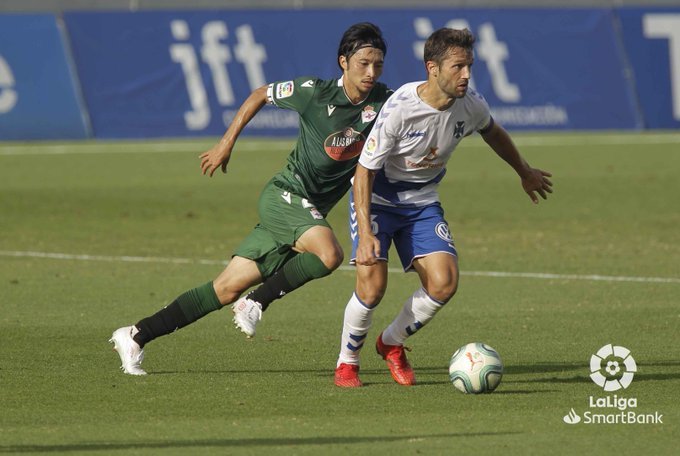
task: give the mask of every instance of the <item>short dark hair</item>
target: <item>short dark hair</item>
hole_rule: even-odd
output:
[[[443,60],[447,57],[452,48],[461,48],[467,51],[472,51],[475,40],[474,36],[469,29],[461,29],[441,28],[430,35],[425,44],[424,51],[424,62],[433,61],[440,65]]]
[[[343,35],[338,48],[338,65],[340,56],[344,56],[348,59],[359,50],[363,48],[370,47],[381,50],[386,56],[387,46],[383,38],[382,33],[379,27],[369,22],[364,22],[355,24],[348,28]]]

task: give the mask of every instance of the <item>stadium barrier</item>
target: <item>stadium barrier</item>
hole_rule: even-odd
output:
[[[64,38],[58,27],[54,16],[50,14],[33,14],[29,15],[14,14],[0,16],[0,140],[43,139],[61,138],[66,139],[81,139],[89,136],[85,120],[85,109],[78,101],[76,80],[68,62]]]
[[[563,9],[502,9],[357,10],[70,12],[62,14],[69,40],[62,39],[55,15],[0,15],[0,139],[185,137],[222,134],[241,103],[254,89],[270,81],[289,79],[306,74],[330,79],[341,74],[336,62],[337,43],[344,29],[353,22],[370,21],[380,25],[389,43],[382,81],[395,88],[406,82],[425,78],[422,55],[425,38],[438,27],[470,28],[477,37],[472,85],[487,98],[496,119],[510,130],[660,129],[680,127],[680,9],[621,8]],[[262,136],[288,136],[297,133],[296,113],[265,107],[243,133]],[[78,74],[70,71],[71,55]],[[77,103],[81,92],[85,103]]]
[[[680,127],[680,9],[655,9],[626,8],[615,10],[620,19],[622,41],[625,47],[626,57],[632,68],[634,76],[634,88],[644,121],[644,127],[656,129],[676,129]]]

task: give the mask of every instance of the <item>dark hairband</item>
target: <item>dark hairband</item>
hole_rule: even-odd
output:
[[[346,54],[346,58],[349,58],[360,50],[366,48],[374,48],[378,49],[376,46],[370,43],[364,43],[360,45],[359,45]]]

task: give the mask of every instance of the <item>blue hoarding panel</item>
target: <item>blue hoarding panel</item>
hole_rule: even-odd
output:
[[[478,38],[472,84],[487,98],[498,121],[510,129],[599,129],[636,128],[641,125],[631,87],[625,76],[622,53],[614,32],[611,10],[597,9],[427,10],[181,11],[122,13],[66,13],[65,17],[95,136],[103,138],[128,137],[221,135],[239,107],[252,90],[268,82],[308,75],[330,78],[339,77],[337,46],[343,31],[354,22],[371,21],[380,26],[389,45],[382,80],[395,88],[407,82],[426,78],[422,57],[424,42],[431,32],[443,26],[470,28]],[[297,114],[267,106],[251,123],[244,133],[267,135],[295,134],[297,127]]]
[[[14,14],[0,16],[0,140],[43,139],[77,139],[86,137],[86,129],[76,95],[75,85],[69,68],[61,34],[53,15],[25,15]]]
[[[422,62],[419,66],[416,59],[406,62],[404,57],[409,47],[422,47],[427,36],[439,27],[469,28],[477,38],[472,76],[473,85],[489,102],[495,118],[510,129],[595,129],[638,128],[641,123],[636,110],[634,94],[623,70],[623,54],[613,27],[611,11],[602,9],[553,9],[461,10],[452,9],[439,11],[413,11],[401,25],[401,45],[405,52],[390,58],[400,60],[401,71],[405,71],[407,65],[418,70],[419,78],[423,79]],[[395,23],[388,37],[398,36],[399,26]]]
[[[654,9],[624,8],[617,10],[622,24],[623,38],[635,78],[635,83],[640,105],[644,113],[646,128],[680,128],[680,8],[672,9]]]

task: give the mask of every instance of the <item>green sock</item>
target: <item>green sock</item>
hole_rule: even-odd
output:
[[[156,338],[170,333],[190,324],[208,314],[222,308],[211,281],[203,285],[188,291],[179,296],[170,304],[153,315],[141,320],[135,325],[140,331],[133,338],[143,349],[145,344]]]
[[[214,311],[221,309],[222,306],[214,290],[212,282],[208,283],[188,291],[178,297],[177,300],[179,307],[189,321],[191,323]]]
[[[258,302],[262,305],[262,310],[265,311],[271,302],[300,287],[309,281],[329,275],[332,271],[325,266],[318,256],[309,252],[305,252],[297,255],[289,261],[278,271],[273,275],[265,280],[259,287],[249,294],[250,298]]]
[[[308,252],[296,255],[293,259],[286,263],[281,270],[292,287],[296,289],[308,282],[312,280],[324,277],[330,274],[332,270],[328,269],[318,256]]]

